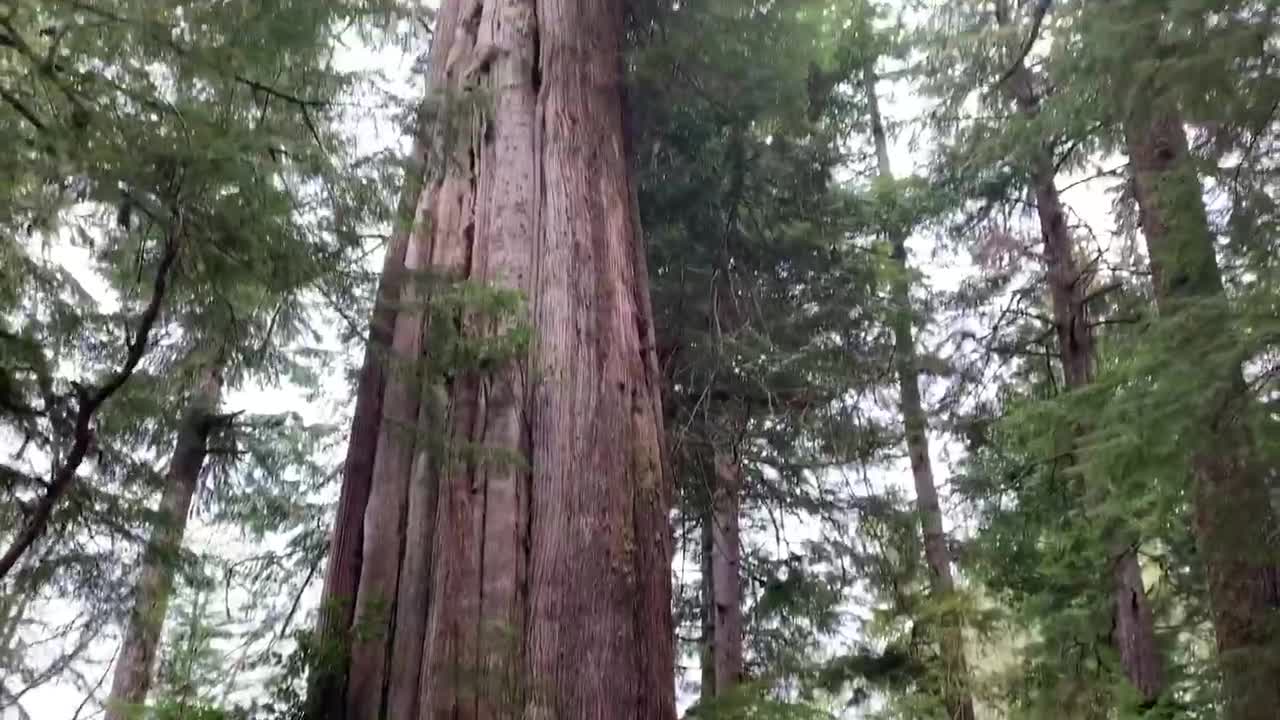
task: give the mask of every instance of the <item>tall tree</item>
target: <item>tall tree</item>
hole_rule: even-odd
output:
[[[1274,550],[1276,523],[1264,467],[1259,464],[1248,418],[1251,399],[1237,359],[1218,351],[1216,335],[1232,323],[1198,179],[1189,150],[1183,121],[1177,106],[1156,87],[1146,87],[1126,112],[1124,132],[1158,306],[1183,350],[1170,360],[1175,371],[1190,371],[1181,364],[1190,361],[1211,391],[1195,407],[1202,435],[1190,443],[1193,449],[1189,457],[1196,534],[1208,582],[1214,629],[1223,672],[1225,700],[1230,718],[1252,720],[1268,717],[1280,704],[1280,632],[1275,628],[1280,607],[1280,580]]]
[[[1089,55],[1104,69],[1101,86],[1114,107],[1138,210],[1138,224],[1145,239],[1159,321],[1143,339],[1150,346],[1165,353],[1155,373],[1162,386],[1178,389],[1177,459],[1184,465],[1175,472],[1187,480],[1198,556],[1206,580],[1211,618],[1217,645],[1226,717],[1251,720],[1273,714],[1280,701],[1280,584],[1275,543],[1277,523],[1254,419],[1256,402],[1240,368],[1252,353],[1234,301],[1227,293],[1195,156],[1191,151],[1181,105],[1189,83],[1182,67],[1166,58],[1198,56],[1195,42],[1211,39],[1211,25],[1185,17],[1175,3],[1126,3],[1098,16],[1089,15],[1081,29]]]
[[[916,496],[916,506],[927,564],[932,598],[943,607],[952,602],[955,589],[951,552],[946,534],[929,450],[928,419],[921,394],[914,331],[915,317],[911,295],[912,285],[906,243],[908,227],[891,225],[886,229],[893,263],[892,297],[893,307],[894,362],[899,386],[899,407]],[[953,613],[948,613],[940,630],[939,642],[942,662],[942,695],[949,717],[958,720],[973,720],[974,711],[962,621]],[[862,76],[876,158],[878,182],[890,187],[894,180],[889,153],[888,138],[879,105],[876,71],[873,58],[863,68]]]
[[[631,76],[636,97],[646,98],[633,112],[643,222],[649,242],[671,461],[677,486],[684,555],[697,559],[699,571],[682,584],[676,609],[697,640],[689,644],[701,671],[699,715],[761,712],[813,682],[831,652],[823,642],[840,595],[809,575],[839,578],[836,558],[846,539],[837,516],[850,510],[843,485],[828,481],[825,470],[866,450],[842,398],[881,369],[867,348],[882,349],[867,307],[872,263],[845,242],[855,214],[851,197],[831,179],[844,156],[840,143],[851,108],[834,90],[841,78],[835,55],[847,3],[801,2],[765,6],[745,0],[697,0],[661,5],[635,25]],[[830,528],[808,553],[792,553],[764,528],[796,513]],[[810,88],[811,69],[831,81]]]
[[[744,603],[741,549],[741,494],[743,490],[744,474],[736,451],[717,451],[713,452],[714,472],[711,477],[709,508],[702,518],[704,538],[703,550],[704,638],[702,700],[708,703],[718,696],[729,695],[745,677]]]
[[[343,701],[314,709],[321,716],[413,718],[463,713],[476,717],[674,717],[667,476],[661,461],[662,418],[645,261],[628,161],[622,86],[623,3],[616,0],[446,1],[438,16],[430,69],[442,163],[421,194],[404,266],[419,278],[404,289],[396,314],[369,494],[364,511],[362,560],[354,598],[326,597],[327,604],[353,602],[351,653]]]
[[[180,421],[155,522],[144,555],[139,579],[123,642],[118,654],[105,716],[109,720],[124,720],[135,715],[146,699],[151,686],[157,653],[175,579],[176,565],[193,499],[198,488],[208,449],[209,437],[219,419],[215,416],[221,395],[222,371],[215,363],[204,369],[199,384],[192,392]]]
[[[1028,178],[1043,241],[1045,281],[1048,288],[1059,361],[1067,390],[1083,390],[1094,381],[1097,363],[1096,347],[1088,307],[1091,292],[1088,275],[1080,269],[1064,206],[1056,183],[1057,168],[1066,158],[1055,158],[1055,142],[1041,139],[1027,155]],[[1164,688],[1164,674],[1161,654],[1156,642],[1153,613],[1146,592],[1134,539],[1121,537],[1116,542],[1111,559],[1113,628],[1110,634],[1125,674],[1145,704],[1155,703]],[[1049,5],[1043,2],[1034,7],[1027,38],[1021,40],[1011,65],[1000,82],[1020,113],[1033,127],[1041,108],[1041,91],[1021,49],[1035,43]],[[1012,23],[1006,3],[997,4],[997,22],[1006,27]],[[1076,438],[1072,445],[1082,445],[1082,438]]]

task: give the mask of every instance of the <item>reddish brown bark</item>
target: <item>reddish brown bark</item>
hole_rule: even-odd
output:
[[[1061,366],[1066,386],[1070,389],[1081,389],[1093,382],[1097,361],[1095,344],[1088,314],[1088,284],[1076,261],[1073,243],[1056,183],[1056,170],[1050,148],[1043,146],[1034,155],[1030,176],[1044,247],[1044,261]],[[1116,540],[1112,563],[1112,602],[1113,622],[1112,639],[1126,676],[1144,703],[1154,702],[1164,689],[1163,660],[1156,641],[1153,615],[1142,578],[1140,565],[1132,542]],[[1022,114],[1033,119],[1039,112],[1040,101],[1031,72],[1021,59],[1014,63],[1007,79],[1009,90]]]
[[[383,407],[389,376],[399,372],[416,372],[413,358],[393,357],[392,341],[400,309],[415,312],[402,294],[418,290],[406,268],[411,231],[419,224],[416,215],[432,164],[440,161],[432,155],[438,130],[434,134],[429,123],[433,115],[424,101],[415,137],[409,173],[399,209],[398,223],[386,253],[375,296],[367,344],[356,388],[356,400],[343,470],[341,490],[332,532],[316,642],[321,654],[310,680],[307,699],[307,717],[337,720],[344,718],[356,595],[363,569],[365,518],[372,490],[374,468],[383,427]],[[431,50],[431,67],[440,66],[447,43],[434,43]],[[451,32],[453,15],[443,13],[437,18],[436,32]],[[413,565],[420,568],[428,554],[415,543]],[[430,74],[429,81],[439,85],[442,69]],[[420,474],[415,465],[415,478]]]
[[[438,278],[431,295],[406,293],[434,308],[425,313],[406,304],[396,317],[392,352],[407,368],[387,378],[370,493],[364,516],[363,560],[355,600],[355,637],[344,704],[347,718],[674,718],[674,677],[669,578],[668,479],[660,461],[661,415],[644,258],[622,132],[621,0],[446,0],[441,12],[431,64],[449,129],[443,173],[422,194],[407,256],[408,267],[429,269]],[[484,307],[482,287],[519,291],[529,302],[516,317]],[[475,363],[457,349],[486,343],[517,350]],[[531,348],[512,344],[531,325]]]
[[[900,404],[905,440],[912,471],[919,519],[929,576],[931,598],[944,603],[951,599],[955,590],[951,554],[946,535],[931,463],[927,433],[927,420],[919,386],[919,370],[914,340],[913,315],[910,297],[911,287],[904,230],[890,229],[891,250],[897,276],[892,287],[895,314],[893,325],[895,340],[894,355],[900,393]],[[939,633],[939,646],[942,662],[942,695],[949,717],[955,720],[974,720],[974,710],[961,620],[951,618],[944,622]],[[893,178],[888,151],[888,141],[879,108],[874,67],[869,64],[864,67],[863,78],[868,100],[870,122],[878,161],[878,178],[891,182]]]
[[[207,453],[208,437],[214,425],[214,415],[221,393],[222,379],[220,369],[210,368],[205,374],[180,422],[174,450],[167,472],[156,521],[142,559],[141,571],[122,646],[116,660],[112,687],[105,713],[106,720],[123,720],[137,716],[149,693],[160,639],[176,574],[175,562],[180,552],[191,506]]]
[[[353,616],[355,592],[361,572],[365,508],[370,494],[372,474],[382,416],[382,407],[387,371],[387,359],[396,312],[395,296],[403,275],[406,248],[408,244],[407,231],[397,231],[389,245],[377,291],[367,344],[356,386],[356,401],[343,471],[343,479],[331,538],[316,641],[322,653],[320,664],[313,673],[308,694],[309,712],[320,713],[319,708],[329,708],[324,717],[337,719],[343,716],[332,709],[340,705],[344,690],[347,662],[345,655]]]
[[[1274,543],[1276,524],[1264,474],[1254,455],[1255,441],[1246,420],[1250,398],[1237,360],[1216,347],[1231,319],[1198,178],[1190,157],[1184,125],[1175,105],[1148,87],[1149,94],[1128,110],[1124,131],[1143,232],[1146,239],[1160,315],[1177,323],[1170,326],[1182,351],[1169,358],[1170,371],[1197,378],[1208,391],[1196,411],[1196,437],[1186,437],[1192,481],[1195,535],[1208,582],[1212,618],[1222,672],[1227,719],[1256,720],[1273,717],[1280,702],[1280,618]]]

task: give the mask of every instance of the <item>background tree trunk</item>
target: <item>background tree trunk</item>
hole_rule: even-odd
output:
[[[921,527],[932,598],[935,602],[948,603],[954,592],[951,554],[943,526],[942,515],[930,459],[926,417],[919,386],[919,371],[915,346],[905,230],[890,228],[890,241],[896,275],[892,289],[894,309],[895,363],[899,381],[900,403],[905,439],[915,487],[917,512]],[[973,720],[974,712],[962,622],[952,614],[940,629],[939,643],[942,661],[942,693],[949,717],[955,720]],[[878,177],[885,181],[893,181],[886,133],[879,108],[874,67],[869,63],[863,69],[863,79],[867,95],[870,120],[878,164]]]
[[[181,549],[191,506],[207,453],[208,438],[213,427],[215,412],[220,400],[222,379],[220,367],[207,368],[180,422],[173,455],[170,459],[156,521],[142,559],[140,575],[122,646],[116,660],[112,687],[105,711],[106,720],[121,720],[136,717],[150,690],[157,652],[176,573],[176,562]]]
[[[1276,626],[1280,618],[1274,541],[1276,526],[1265,477],[1254,455],[1255,444],[1246,421],[1250,399],[1238,361],[1219,347],[1224,329],[1230,327],[1231,319],[1198,178],[1190,157],[1183,120],[1173,103],[1150,91],[1128,110],[1124,131],[1140,214],[1140,223],[1147,241],[1158,308],[1176,335],[1180,352],[1170,357],[1171,371],[1199,376],[1207,390],[1197,412],[1197,437],[1189,437],[1196,542],[1205,567],[1229,719],[1256,720],[1273,717],[1280,704],[1280,640]]]
[[[736,457],[728,453],[716,452],[714,458],[716,486],[713,491],[711,521],[712,525],[711,560],[712,590],[713,646],[712,659],[717,694],[722,694],[732,689],[744,679],[742,598],[741,593],[740,511],[742,480],[742,470]]]
[[[700,696],[701,702],[705,704],[712,702],[718,693],[715,657],[716,638],[714,572],[713,565],[714,539],[714,514],[708,498],[706,507],[699,517],[701,549],[700,561],[701,587],[700,607],[701,619],[701,645],[700,668],[701,675]]]
[[[720,422],[706,426],[706,448],[709,510],[702,520],[706,525],[706,574],[703,578],[706,599],[707,654],[704,659],[710,666],[710,694],[704,689],[704,698],[731,692],[745,678],[740,531],[741,500],[743,468],[737,455],[742,431],[748,421],[744,410],[740,410],[730,401],[710,402]],[[718,367],[716,376],[734,377],[733,354],[729,348],[748,321],[735,292],[731,256],[737,233],[738,213],[746,178],[743,127],[736,126],[731,129],[726,193],[727,209],[721,241],[720,255],[711,290],[713,300],[708,319],[708,335],[715,338]],[[734,428],[713,427],[721,422]]]
[[[407,288],[394,324],[392,352],[405,371],[388,373],[364,527],[350,669],[344,703],[349,720],[383,718],[674,718],[674,661],[670,606],[669,480],[661,462],[661,411],[645,262],[622,127],[622,0],[446,0],[439,16],[431,72],[445,109],[435,118],[448,149],[443,175],[422,193],[406,259],[408,270],[429,269],[434,277],[429,293]],[[529,302],[519,312],[494,307],[489,288],[520,292]]]
[[[1066,386],[1074,390],[1082,389],[1094,381],[1097,356],[1087,308],[1088,285],[1076,262],[1073,243],[1056,183],[1055,163],[1049,148],[1042,145],[1033,162],[1031,180],[1044,246],[1046,276],[1050,297],[1061,365]],[[1134,543],[1122,539],[1116,542],[1111,566],[1113,623],[1112,638],[1126,676],[1144,703],[1153,703],[1164,688],[1163,662],[1155,637],[1153,613],[1146,592]],[[1039,112],[1040,99],[1035,88],[1033,75],[1020,58],[1014,65],[1008,80],[1008,87],[1020,112],[1033,119]]]

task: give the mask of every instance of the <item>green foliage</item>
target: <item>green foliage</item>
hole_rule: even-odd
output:
[[[336,358],[319,350],[333,312],[367,307],[371,275],[363,261],[391,218],[383,187],[398,178],[398,163],[386,153],[363,157],[356,149],[349,116],[358,105],[380,100],[369,77],[339,70],[334,55],[344,28],[386,26],[395,8],[379,3],[34,3],[21,1],[0,7],[0,131],[14,142],[0,163],[0,415],[5,458],[0,470],[0,541],[7,547],[41,499],[75,439],[89,432],[91,450],[70,491],[56,500],[48,527],[0,592],[18,610],[3,649],[8,679],[35,684],[93,668],[94,638],[125,616],[139,550],[159,516],[153,510],[180,417],[198,378],[211,367],[221,368],[226,390],[285,382],[318,387],[318,367]],[[227,566],[226,585],[244,582],[291,592],[301,578],[314,576],[328,537],[323,498],[333,428],[307,427],[296,418],[235,416],[216,424],[197,507],[205,522],[259,539],[288,536],[278,558]],[[51,604],[74,607],[76,640],[50,663],[21,651],[24,642],[55,630],[41,626]],[[196,579],[221,560],[215,553],[183,552],[174,558],[182,576]],[[81,431],[74,422],[86,395],[121,382]],[[279,623],[285,611],[262,599],[253,610]]]
[[[216,649],[215,642],[229,638],[229,632],[215,623],[210,611],[211,587],[196,586],[190,595],[180,594],[179,601],[173,609],[173,629],[165,645],[167,652],[161,659],[157,674],[155,708],[150,712],[157,720],[170,718],[193,717],[214,720],[231,717],[218,707],[217,699],[210,694],[211,690],[220,686],[225,678],[224,657]]]
[[[822,644],[843,624],[846,551],[830,549],[837,532],[789,552],[767,540],[781,517],[826,524],[849,512],[850,497],[821,479],[825,469],[870,455],[880,430],[844,399],[871,384],[884,347],[866,303],[879,280],[876,264],[847,241],[850,232],[871,220],[867,208],[833,182],[833,174],[847,158],[840,140],[851,123],[849,102],[836,88],[850,74],[867,8],[860,2],[804,2],[765,6],[731,0],[674,5],[651,20],[656,28],[631,54],[633,121],[642,224],[647,236],[659,359],[665,374],[664,404],[683,526],[704,522],[716,480],[715,457],[736,457],[746,478],[742,502],[748,665],[760,682],[749,692],[755,700],[724,712],[778,713],[783,707],[754,702],[780,698],[826,654]],[[696,627],[698,585],[681,588],[681,623]],[[701,554],[691,533],[682,552]]]

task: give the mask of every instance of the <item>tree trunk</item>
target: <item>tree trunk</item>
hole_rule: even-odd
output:
[[[742,598],[741,593],[740,524],[740,499],[742,484],[742,470],[736,458],[727,453],[717,452],[714,458],[716,484],[712,496],[711,528],[712,532],[711,553],[713,639],[712,659],[717,693],[721,694],[732,689],[744,679]]]
[[[1195,532],[1208,583],[1212,615],[1224,685],[1227,713],[1229,720],[1260,720],[1273,717],[1280,704],[1280,654],[1278,581],[1274,555],[1275,521],[1264,474],[1254,455],[1255,444],[1246,420],[1250,398],[1238,361],[1217,346],[1231,319],[1204,205],[1200,183],[1190,157],[1184,125],[1174,103],[1150,91],[1129,109],[1124,129],[1131,170],[1150,259],[1158,309],[1170,325],[1180,351],[1169,358],[1171,372],[1198,378],[1206,390],[1197,412],[1197,437],[1188,437]]]
[[[713,703],[715,698],[730,692],[745,679],[740,530],[742,468],[734,455],[708,445],[705,449],[711,460],[705,468],[711,476],[707,481],[706,508],[700,519],[701,527],[702,616],[701,699],[704,704]]]
[[[930,593],[935,602],[948,603],[954,591],[951,554],[943,527],[942,514],[933,475],[927,433],[927,421],[919,387],[919,373],[914,337],[905,229],[890,228],[891,250],[897,276],[893,283],[895,362],[900,391],[900,403],[905,439],[913,476],[926,560],[929,569]],[[974,720],[974,711],[963,634],[963,623],[957,618],[952,617],[943,622],[939,639],[942,663],[942,693],[949,717],[955,720]],[[888,151],[888,141],[879,108],[874,67],[869,64],[864,67],[863,77],[867,95],[870,119],[878,163],[878,177],[883,181],[892,181],[893,177]]]
[[[709,497],[707,506],[701,514],[700,521],[701,553],[700,557],[701,585],[700,609],[701,615],[701,645],[700,668],[701,674],[700,697],[703,704],[711,703],[718,694],[715,657],[716,639],[715,600],[713,556],[715,539],[714,528],[715,518]]]
[[[406,184],[401,197],[396,227],[388,247],[376,291],[368,338],[356,388],[356,400],[343,470],[343,478],[332,534],[315,645],[319,654],[308,684],[307,717],[343,718],[355,600],[363,563],[365,515],[371,493],[373,472],[383,417],[383,405],[389,374],[414,371],[403,364],[391,367],[392,340],[403,293],[410,291],[406,263],[410,236],[425,185],[441,160],[433,154],[436,136],[428,125],[431,109],[426,101],[421,106]],[[430,49],[431,68],[441,68],[445,43],[434,43]],[[437,33],[452,32],[451,16],[440,15],[435,28]],[[438,87],[443,69],[433,69],[427,82]]]
[[[364,524],[345,709],[347,718],[674,718],[674,666],[670,603],[669,488],[661,457],[661,413],[645,264],[622,128],[622,0],[448,0],[439,14],[431,71],[447,108],[436,117],[450,149],[442,173],[422,194],[406,258],[408,270],[428,269],[435,278],[428,289],[406,288],[394,322],[392,349],[405,371],[388,374]],[[498,290],[519,292],[529,302],[516,313]],[[312,717],[336,717],[332,705],[324,705]]]
[[[395,310],[391,301],[403,273],[407,233],[396,232],[388,248],[372,314],[368,341],[357,382],[355,407],[343,470],[343,479],[333,528],[315,643],[320,656],[310,679],[308,707],[335,707],[341,703],[347,669],[348,636],[353,616],[355,591],[361,572],[365,508],[370,494],[372,473],[382,413],[383,394],[386,384],[387,362]]]
[[[718,437],[722,434],[708,426],[708,443],[704,450],[710,466],[709,509],[703,520],[707,525],[707,574],[703,579],[707,600],[704,610],[708,629],[708,654],[704,660],[710,663],[711,687],[704,688],[703,697],[727,694],[744,680],[744,627],[742,613],[742,585],[740,551],[740,520],[743,471],[737,452],[741,431],[734,431],[731,437]],[[746,325],[745,314],[739,304],[733,285],[731,249],[737,228],[737,215],[746,178],[743,128],[732,127],[728,158],[727,210],[719,262],[712,289],[714,302],[708,317],[708,334],[714,337],[718,351],[717,362],[729,376],[733,373],[731,354],[725,352],[726,335],[730,341]],[[733,424],[737,415],[730,401],[710,404],[724,423]]]
[[[1056,184],[1056,169],[1050,149],[1042,145],[1034,158],[1031,179],[1044,246],[1046,275],[1064,380],[1068,389],[1081,389],[1093,382],[1097,360],[1094,340],[1087,312],[1087,285],[1077,264],[1066,217]],[[1146,705],[1155,702],[1164,688],[1163,662],[1156,642],[1153,613],[1146,593],[1134,544],[1120,539],[1112,556],[1112,601],[1113,623],[1112,639],[1126,676]],[[1039,100],[1032,75],[1023,62],[1018,59],[1008,80],[1010,91],[1021,113],[1032,118],[1039,113]]]
[[[210,368],[205,374],[180,422],[174,452],[169,465],[156,521],[142,559],[141,571],[123,643],[117,657],[112,687],[105,713],[106,720],[123,720],[137,716],[138,708],[145,703],[151,686],[157,651],[175,578],[177,557],[180,552],[190,509],[207,453],[207,441],[213,426],[213,415],[219,403],[222,380],[220,368]]]

